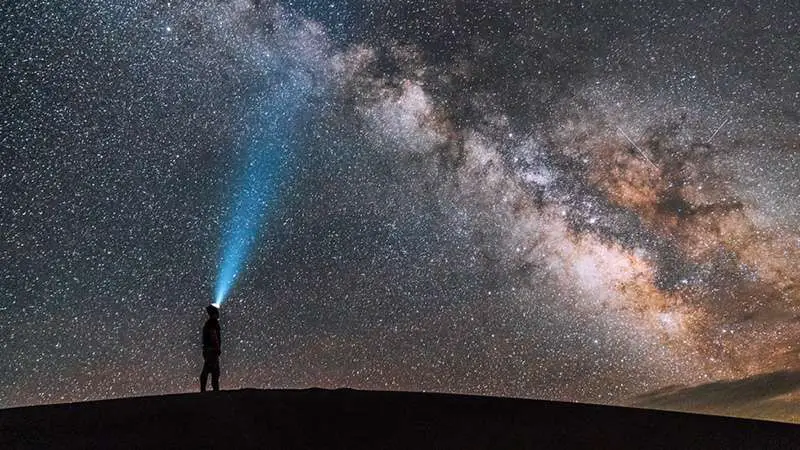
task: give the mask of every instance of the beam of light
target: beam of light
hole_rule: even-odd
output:
[[[300,124],[311,89],[311,82],[308,76],[300,71],[289,71],[280,82],[275,83],[272,90],[256,102],[253,117],[249,124],[245,166],[242,177],[233,188],[232,208],[222,231],[221,249],[214,295],[214,304],[220,305],[225,301],[244,268],[260,236],[261,231],[279,199],[282,190],[289,176],[288,170],[292,156],[293,132]]]

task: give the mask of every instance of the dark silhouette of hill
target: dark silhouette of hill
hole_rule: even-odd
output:
[[[345,390],[247,390],[134,398],[0,410],[0,448],[226,448],[317,449],[492,449],[563,448],[620,449],[626,448],[779,449],[800,448],[800,425],[683,413],[595,405],[457,395]]]

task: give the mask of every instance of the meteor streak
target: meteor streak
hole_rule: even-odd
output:
[[[617,127],[618,130],[639,153],[654,169],[658,170],[658,166],[655,165],[646,155],[643,151],[621,128]]]

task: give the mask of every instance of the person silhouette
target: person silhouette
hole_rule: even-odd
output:
[[[221,335],[219,321],[219,310],[215,305],[210,305],[205,308],[209,316],[203,327],[202,336],[204,365],[200,377],[200,384],[201,392],[205,392],[208,376],[210,373],[212,387],[214,391],[219,391],[219,378],[220,374],[219,359],[221,352]]]

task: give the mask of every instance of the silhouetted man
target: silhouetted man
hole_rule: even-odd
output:
[[[219,357],[221,353],[221,337],[219,321],[219,309],[213,305],[209,305],[206,309],[209,317],[203,326],[202,337],[204,364],[200,378],[201,392],[205,392],[208,376],[211,373],[211,381],[213,390],[218,392],[220,371],[219,362]]]

